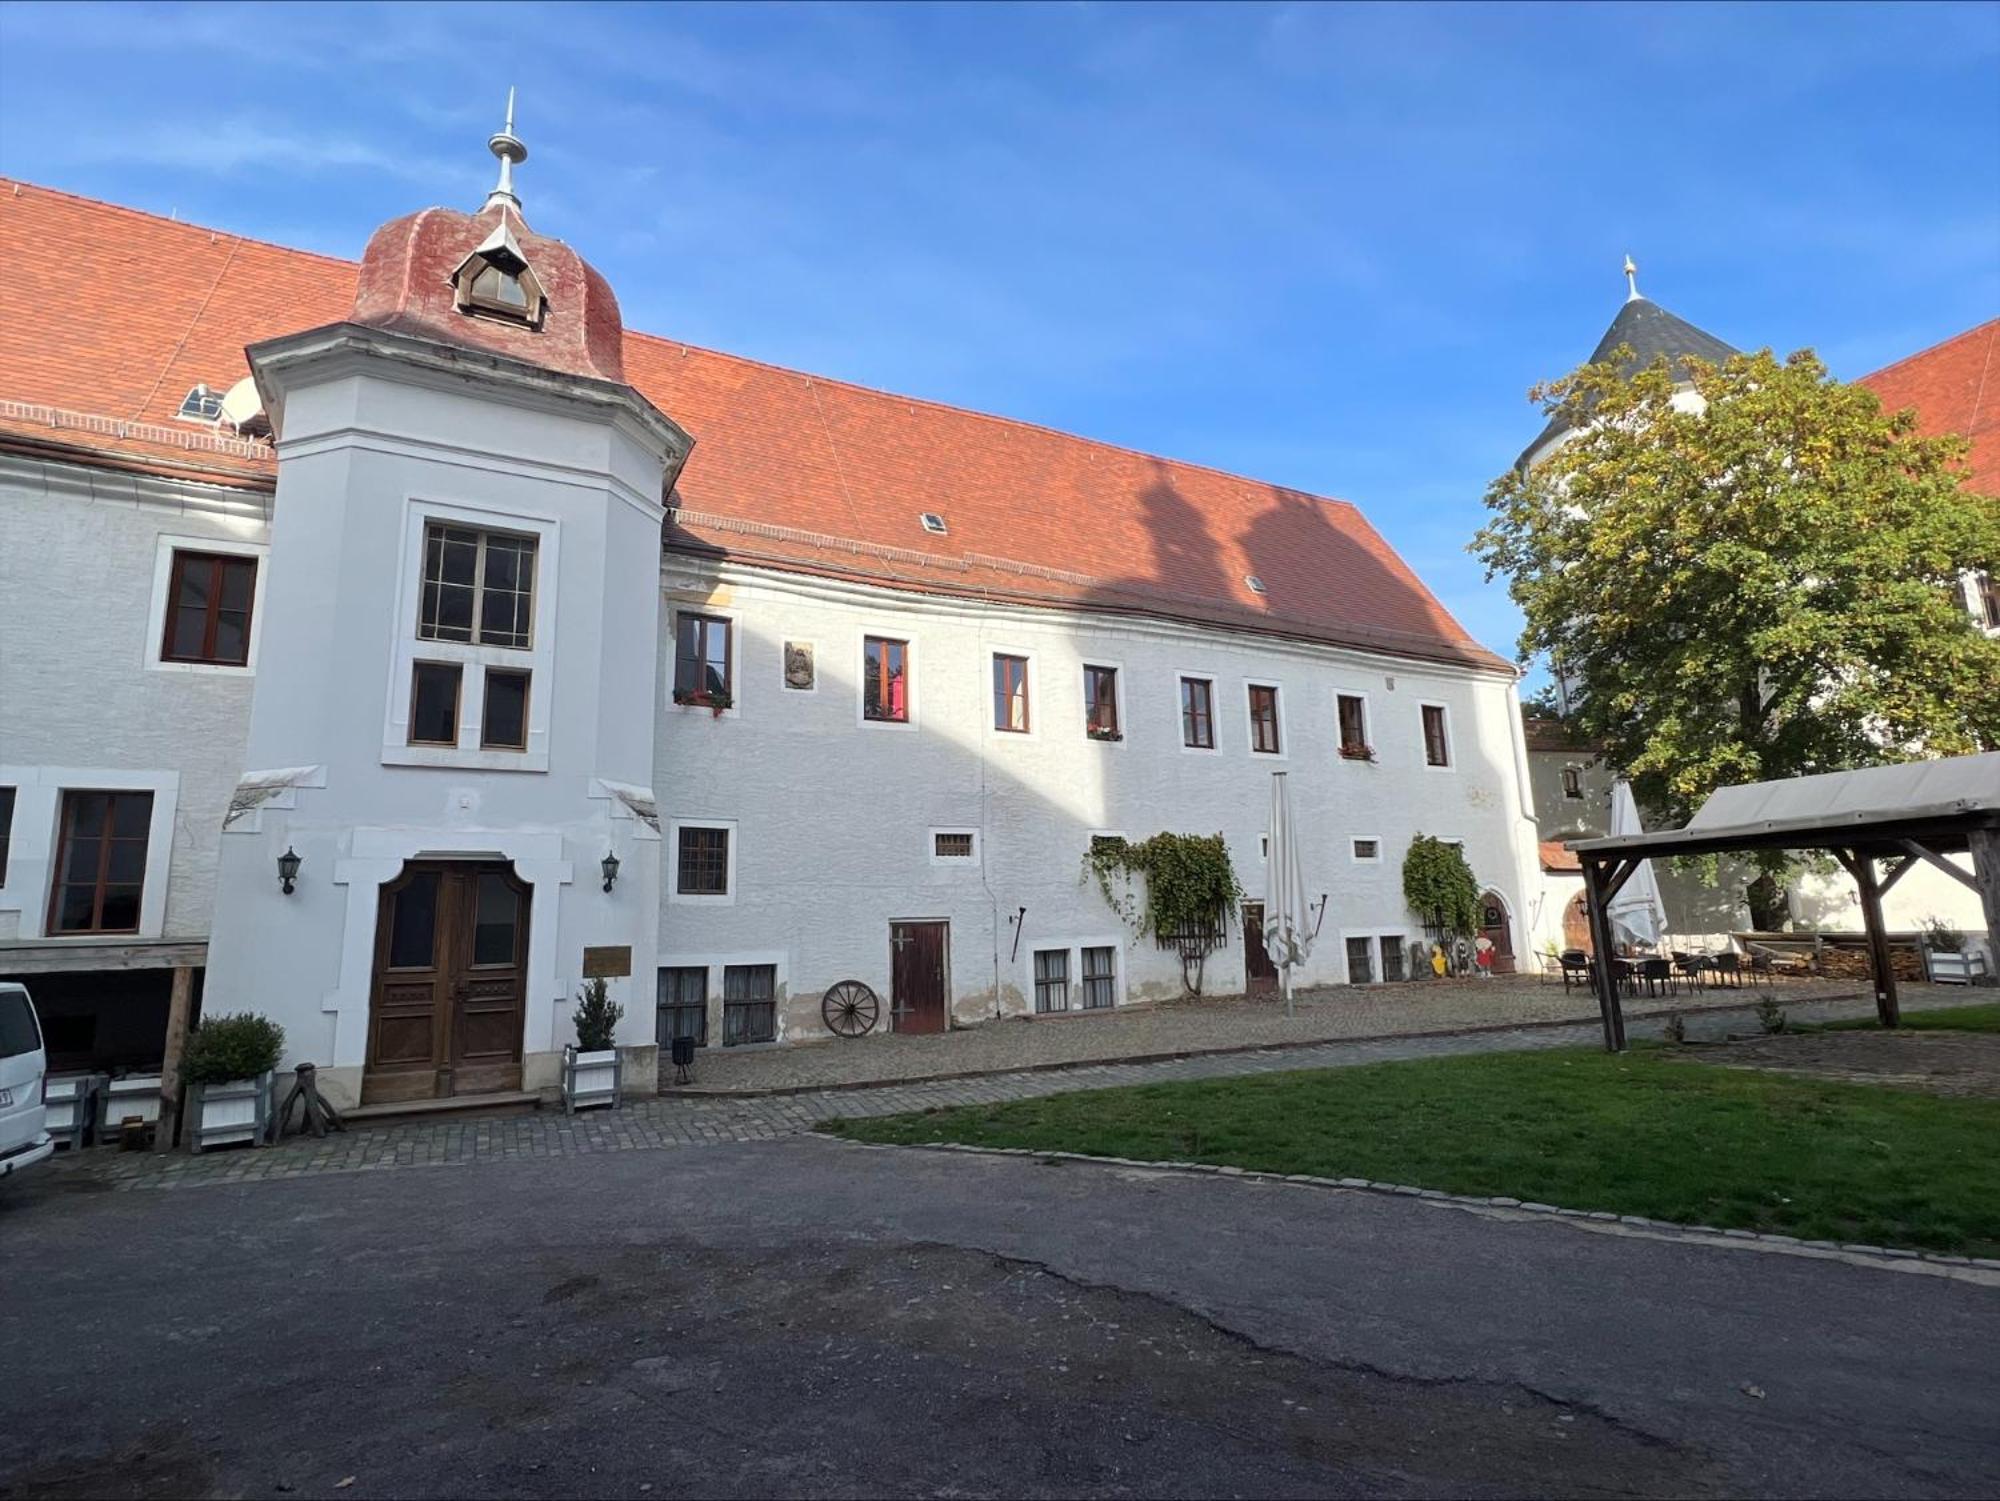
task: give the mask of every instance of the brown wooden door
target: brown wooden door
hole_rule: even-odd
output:
[[[1504,901],[1496,892],[1488,891],[1481,895],[1481,933],[1492,945],[1492,971],[1496,974],[1512,974],[1517,971],[1510,922]]]
[[[507,865],[411,861],[397,879],[384,886],[380,897],[368,1054],[363,1086],[364,1104],[520,1089],[526,954],[530,890]]]
[[[941,1033],[946,1029],[949,929],[947,922],[899,922],[891,924],[892,970],[892,1013],[895,1031],[902,1033]]]
[[[1246,903],[1243,908],[1243,934],[1246,974],[1246,995],[1251,996],[1268,993],[1279,987],[1279,971],[1271,960],[1263,938],[1264,908],[1263,903]]]
[[[1565,950],[1581,950],[1587,954],[1591,952],[1593,947],[1588,918],[1587,900],[1584,894],[1580,892],[1565,906],[1563,918],[1563,937]]]

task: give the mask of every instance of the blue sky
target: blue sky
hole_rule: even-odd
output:
[[[532,155],[519,180],[530,223],[572,242],[612,278],[631,326],[792,366],[1021,418],[1356,501],[1478,637],[1511,651],[1516,615],[1466,552],[1485,485],[1538,429],[1524,390],[1582,360],[1619,306],[1628,250],[1655,300],[1737,345],[1815,346],[1842,376],[1860,375],[2000,312],[2000,5],[1173,7],[1127,5],[842,7],[50,7],[0,5],[0,171],[267,239],[352,257],[381,220],[432,201],[475,206],[492,178],[484,145],[512,82]]]

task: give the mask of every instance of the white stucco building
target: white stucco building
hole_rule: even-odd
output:
[[[1419,832],[1463,841],[1496,943],[1521,953],[1536,850],[1513,667],[1470,639],[1352,506],[1016,423],[775,368],[623,329],[611,288],[572,249],[531,229],[510,180],[525,147],[501,133],[502,182],[477,214],[432,208],[381,227],[357,267],[14,182],[0,183],[0,241],[24,315],[0,321],[0,972],[34,984],[57,1066],[158,1067],[174,975],[206,1011],[264,1011],[338,1102],[405,1102],[531,1090],[552,1083],[585,973],[604,974],[626,1013],[618,1037],[641,1080],[660,1041],[686,1035],[715,1047],[827,1039],[820,998],[841,981],[868,987],[887,1032],[1137,1004],[1181,991],[1182,957],[1134,934],[1083,870],[1093,837],[1223,833],[1248,899],[1200,974],[1205,994],[1252,989],[1270,772],[1286,771],[1302,826],[1307,884],[1327,902],[1306,983],[1397,979],[1422,928],[1400,897],[1401,856]]]

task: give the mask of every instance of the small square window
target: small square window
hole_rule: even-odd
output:
[[[909,723],[909,645],[907,641],[869,636],[864,638],[863,716],[868,720],[893,723]]]
[[[411,745],[456,746],[462,672],[460,664],[420,661],[414,663],[408,740]]]
[[[1122,739],[1117,698],[1117,669],[1109,667],[1085,665],[1083,672],[1087,736],[1093,740],[1114,741]]]
[[[176,550],[173,555],[161,658],[166,662],[237,666],[247,665],[257,565],[255,557]]]
[[[1366,863],[1378,862],[1380,858],[1380,841],[1373,838],[1355,838],[1352,842],[1352,856],[1355,861]]]
[[[729,828],[683,825],[678,829],[676,893],[681,895],[725,896],[729,889]]]
[[[941,859],[956,859],[971,860],[975,852],[975,835],[970,832],[940,832],[934,835],[934,854]]]
[[[1067,949],[1037,950],[1034,956],[1035,982],[1035,1010],[1039,1015],[1069,1011],[1069,953]]]
[[[523,750],[527,748],[528,721],[527,717],[530,673],[524,670],[489,668],[485,674],[485,687],[480,746],[487,749]]]
[[[1125,845],[1126,841],[1124,835],[1101,833],[1091,835],[1089,842],[1092,853],[1105,853]]]

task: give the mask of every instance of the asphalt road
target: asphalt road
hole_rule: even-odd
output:
[[[1535,1495],[1991,1495],[2000,1492],[2000,1287],[1904,1269],[1608,1231],[1360,1193],[1009,1158],[871,1149],[806,1138],[681,1150],[319,1176],[280,1182],[109,1193],[82,1175],[40,1174],[0,1190],[0,1496]]]

